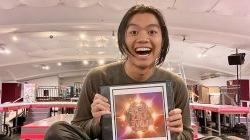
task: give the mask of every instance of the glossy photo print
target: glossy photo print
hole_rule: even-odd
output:
[[[114,134],[113,139],[118,140],[131,139],[131,140],[135,139],[158,140],[171,140],[167,130],[166,123],[166,119],[168,110],[166,98],[166,92],[164,84],[163,85],[153,84],[146,84],[144,85],[122,86],[118,86],[111,89],[112,101],[111,105],[113,130]]]

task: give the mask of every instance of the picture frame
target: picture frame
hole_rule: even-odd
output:
[[[166,126],[166,118],[168,117],[168,113],[173,107],[172,85],[170,81],[166,81],[164,82],[145,83],[139,84],[119,85],[109,86],[105,86],[101,87],[101,94],[107,98],[108,98],[111,106],[111,115],[105,115],[101,117],[102,137],[103,140],[119,140],[128,139],[132,140],[136,139],[155,140],[171,140],[171,136],[169,131]]]

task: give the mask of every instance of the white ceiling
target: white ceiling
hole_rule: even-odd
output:
[[[0,47],[10,50],[10,54],[0,54],[0,80],[5,81],[21,81],[41,77],[56,75],[60,77],[65,77],[85,74],[90,68],[98,65],[96,61],[103,59],[109,62],[116,61],[121,58],[117,45],[117,41],[116,36],[119,23],[126,10],[133,5],[143,3],[153,5],[160,9],[165,17],[169,30],[171,47],[165,63],[162,67],[167,68],[172,67],[174,72],[180,72],[180,68],[183,67],[187,78],[196,81],[203,79],[220,76],[232,76],[236,74],[236,67],[228,65],[227,56],[235,52],[235,48],[238,48],[240,52],[246,53],[245,64],[241,66],[241,76],[250,76],[250,56],[250,0],[132,0],[46,0],[0,0]],[[89,66],[82,64],[82,60],[90,60]],[[205,51],[205,57],[198,58],[197,55]],[[49,64],[50,70],[44,70],[41,67]],[[13,42],[13,35],[19,40]],[[62,66],[57,66],[57,62],[62,62]]]

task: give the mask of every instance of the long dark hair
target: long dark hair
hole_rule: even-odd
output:
[[[125,56],[130,52],[127,47],[125,40],[125,35],[127,28],[129,22],[134,15],[138,13],[149,13],[154,15],[157,19],[160,25],[162,36],[162,43],[160,55],[158,59],[156,61],[156,65],[159,65],[163,63],[167,54],[169,50],[169,39],[168,32],[163,16],[159,10],[155,8],[150,6],[140,5],[136,5],[129,9],[121,21],[118,30],[118,43],[120,52]]]

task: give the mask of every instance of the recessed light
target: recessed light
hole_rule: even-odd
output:
[[[3,54],[10,54],[12,52],[10,50],[6,49],[5,45],[6,47],[6,45],[2,43],[0,43],[0,53]]]
[[[81,41],[82,40],[86,39],[86,34],[85,33],[81,33],[80,36]]]
[[[106,53],[102,51],[98,51],[98,55],[99,53],[100,55]]]
[[[205,54],[201,54],[201,53],[196,56],[199,58],[206,57],[206,55]]]
[[[5,50],[5,54],[10,54],[12,52],[10,50],[6,49]]]
[[[57,65],[60,66],[63,64],[60,62],[58,62]]]
[[[19,41],[18,40],[17,36],[12,36],[12,40],[15,42]]]
[[[47,65],[45,65],[41,67],[43,68],[41,69],[45,70],[49,70],[51,68]]]
[[[86,65],[90,64],[89,63],[89,61],[87,60],[83,60],[83,64]]]
[[[101,65],[105,64],[105,60],[101,59],[102,60],[98,60],[98,64]]]

